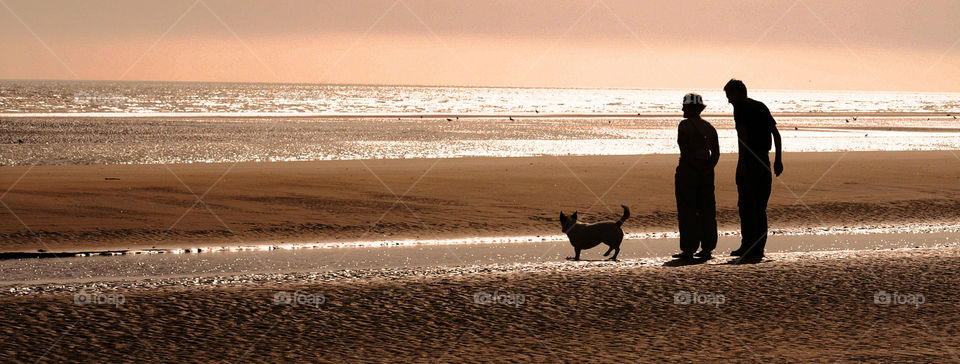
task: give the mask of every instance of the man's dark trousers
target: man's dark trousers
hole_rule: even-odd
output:
[[[743,256],[763,256],[768,230],[766,209],[771,190],[772,181],[769,158],[766,154],[757,156],[752,154],[740,156],[736,172],[736,181],[738,193],[738,205],[741,224],[741,246],[738,250],[743,252]]]
[[[704,251],[711,251],[717,246],[717,234],[716,207],[714,189],[714,172],[708,161],[691,161],[681,160],[676,170],[675,179],[675,192],[677,201],[680,238],[680,248],[684,254],[694,254],[699,246]]]

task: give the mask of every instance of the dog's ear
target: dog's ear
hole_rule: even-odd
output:
[[[576,211],[571,215],[571,219],[575,221],[577,220],[578,216],[578,211]]]
[[[560,221],[566,221],[567,218],[565,214],[561,211],[559,217]]]

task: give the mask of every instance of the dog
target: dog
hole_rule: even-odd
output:
[[[602,256],[608,256],[612,251],[614,255],[607,260],[616,261],[620,250],[620,246],[623,239],[624,233],[621,227],[625,220],[630,217],[630,212],[627,206],[621,205],[623,209],[623,214],[621,218],[614,222],[602,222],[591,224],[583,224],[578,222],[578,212],[574,212],[571,216],[566,216],[561,210],[560,215],[560,221],[562,230],[568,237],[572,246],[575,250],[575,256],[567,259],[576,261],[580,259],[580,254],[582,250],[593,248],[601,243],[605,244],[610,247]]]

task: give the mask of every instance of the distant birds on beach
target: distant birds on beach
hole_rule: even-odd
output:
[[[856,121],[858,117],[857,116],[853,116],[852,119],[852,120]]]
[[[794,127],[794,130],[798,130],[798,127]]]
[[[450,122],[454,120],[450,118],[446,118],[446,121]]]
[[[535,108],[535,113],[537,113],[538,115],[539,111],[539,110]]]
[[[513,116],[509,117],[510,122],[511,121],[513,121],[515,120],[511,117]]]

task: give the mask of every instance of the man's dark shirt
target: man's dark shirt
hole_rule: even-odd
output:
[[[772,132],[776,123],[769,110],[762,102],[748,98],[734,105],[734,116],[738,140],[740,158],[755,158],[758,156],[764,160],[771,148]]]

